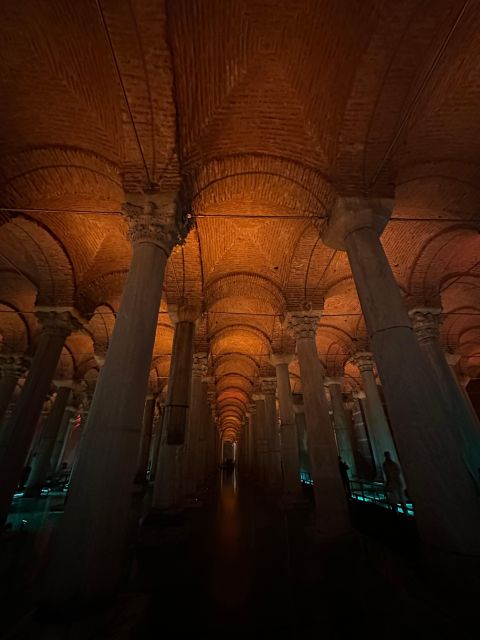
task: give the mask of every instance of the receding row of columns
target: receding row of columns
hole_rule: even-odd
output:
[[[194,356],[194,328],[199,309],[186,302],[178,308],[170,377],[161,423],[155,430],[152,448],[154,402],[146,394],[167,257],[182,231],[173,212],[164,211],[158,201],[149,197],[143,204],[130,205],[132,260],[109,349],[98,379],[82,438],[81,454],[76,464],[66,508],[53,549],[54,553],[45,584],[45,601],[57,603],[98,600],[108,596],[121,580],[125,555],[136,518],[131,502],[134,482],[144,482],[149,456],[154,480],[153,508],[174,509],[181,497],[195,492],[215,463],[215,430],[205,428],[209,412],[203,355]],[[335,207],[323,236],[327,245],[347,252],[366,323],[369,343],[381,380],[394,436],[393,440],[373,374],[373,357],[366,352],[355,355],[362,379],[375,464],[378,474],[383,451],[397,451],[414,504],[420,533],[426,544],[445,552],[480,557],[480,517],[476,487],[471,477],[477,466],[475,421],[436,343],[418,341],[378,237],[388,217],[383,202],[342,199]],[[339,381],[326,379],[314,342],[322,310],[306,307],[288,312],[287,324],[295,339],[301,375],[309,460],[313,483],[318,529],[329,536],[349,533],[351,527],[345,493],[338,466],[338,453],[355,464]],[[248,460],[263,485],[282,489],[294,499],[300,495],[299,468],[304,449],[297,438],[295,410],[290,387],[287,354],[273,355],[277,381],[266,379],[252,399],[244,440]],[[30,369],[9,422],[9,434],[1,455],[0,507],[4,516],[15,491],[65,339],[79,323],[71,311],[42,314],[44,326]],[[29,489],[34,494],[57,445],[71,389],[60,387],[37,454]],[[332,426],[325,387],[329,387],[336,431]],[[15,387],[8,376],[0,390]],[[280,418],[278,424],[275,403],[276,385]],[[196,409],[189,421],[189,405]]]

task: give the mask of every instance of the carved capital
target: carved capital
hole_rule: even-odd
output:
[[[201,313],[201,305],[198,303],[193,303],[183,299],[176,304],[169,304],[168,307],[169,314],[173,324],[181,322],[188,322],[195,323]]]
[[[260,388],[261,392],[265,395],[275,395],[276,391],[276,378],[262,378],[260,381]]]
[[[351,358],[351,362],[358,368],[361,373],[373,371],[374,363],[374,357],[372,353],[367,351],[363,352],[358,352]]]
[[[307,338],[315,338],[316,332],[321,316],[321,311],[301,311],[297,312],[288,313],[288,328],[296,340]]]
[[[439,340],[440,334],[440,327],[442,320],[441,309],[437,308],[414,308],[409,311],[409,316],[412,322],[413,328],[418,340],[422,344],[430,344]]]
[[[158,246],[169,256],[174,246],[184,240],[188,231],[187,226],[179,224],[174,207],[162,203],[160,194],[146,193],[144,194],[129,194],[128,202],[124,203],[122,210],[129,223],[129,229],[128,236],[133,245],[144,243],[150,243]]]
[[[276,367],[277,365],[286,364],[290,364],[294,358],[294,355],[289,353],[272,353],[270,357],[270,361],[272,365]]]
[[[343,379],[339,377],[326,377],[324,380],[324,385],[325,387],[329,387],[335,385],[339,385],[337,386],[341,387],[343,383]]]
[[[42,326],[42,333],[51,336],[61,336],[65,338],[69,336],[72,332],[82,329],[82,322],[69,311],[60,311],[39,309],[36,312],[37,319]]]
[[[0,358],[0,370],[4,376],[13,376],[17,378],[21,377],[29,369],[30,365],[30,360],[24,356],[20,355],[2,355]]]
[[[201,378],[206,376],[208,371],[208,363],[207,365],[208,353],[197,353],[193,355],[192,373],[193,377]]]

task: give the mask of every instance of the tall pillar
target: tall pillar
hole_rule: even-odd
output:
[[[297,440],[299,452],[300,471],[309,473],[311,476],[311,470],[310,459],[308,451],[308,441],[306,425],[305,410],[304,405],[294,404],[295,417],[295,421],[297,433]]]
[[[32,468],[26,484],[25,497],[36,497],[40,496],[42,488],[51,469],[50,462],[54,447],[71,394],[73,383],[72,381],[58,381],[54,383],[57,387],[57,394],[52,408],[49,415],[46,419],[37,449],[37,454],[32,464]]]
[[[440,400],[441,390],[428,362],[417,341],[400,292],[379,239],[379,234],[386,224],[390,211],[384,201],[355,198],[340,198],[331,213],[323,237],[326,244],[336,249],[346,250],[364,315],[370,343],[379,372],[410,496],[414,504],[418,530],[431,553],[443,552],[480,556],[480,512],[476,492],[463,460],[460,448],[450,429],[448,413]]]
[[[339,455],[349,466],[349,473],[352,478],[356,475],[356,467],[353,448],[352,425],[343,403],[342,392],[342,383],[341,379],[335,378],[325,378],[325,384],[330,392],[330,396],[337,444]]]
[[[320,531],[328,536],[344,534],[351,531],[347,502],[338,462],[338,455],[324,387],[324,375],[322,366],[318,357],[315,336],[320,317],[320,311],[300,311],[290,314],[289,325],[295,339],[301,375],[310,461],[317,517],[317,525]]]
[[[204,423],[205,416],[204,409],[204,403],[205,383],[201,380],[207,373],[207,353],[198,353],[193,356],[192,375],[191,402],[191,408],[186,436],[185,455],[186,463],[184,469],[184,476],[183,491],[184,495],[191,495],[195,493],[200,484],[200,473],[202,453],[204,456],[204,442],[205,444]]]
[[[260,385],[261,390],[264,395],[265,409],[265,433],[267,486],[272,489],[280,489],[282,485],[282,474],[280,448],[280,441],[275,398],[276,388],[276,378],[262,378]]]
[[[135,482],[138,484],[144,484],[147,480],[147,472],[150,449],[155,408],[156,396],[152,394],[146,396],[141,436],[140,447],[138,452],[137,471],[135,477]]]
[[[152,438],[151,456],[151,460],[149,477],[149,481],[153,481],[155,479],[157,471],[159,454],[163,427],[164,405],[163,403],[157,403],[156,410],[158,413],[154,421],[154,426]]]
[[[4,522],[7,516],[12,497],[21,478],[25,462],[42,409],[44,399],[48,391],[53,377],[67,336],[74,330],[80,328],[80,324],[69,311],[57,312],[53,311],[39,311],[37,315],[42,328],[33,360],[28,374],[7,427],[9,434],[8,442],[2,452],[2,458],[0,462],[0,523]]]
[[[478,419],[471,411],[462,388],[455,373],[448,363],[440,342],[441,309],[433,308],[414,308],[409,313],[418,341],[429,361],[442,391],[442,396],[446,404],[450,419],[449,423],[455,437],[460,444],[465,462],[476,485],[480,488],[480,425]]]
[[[364,406],[368,432],[373,451],[375,474],[377,481],[383,479],[383,472],[384,452],[389,451],[393,460],[399,463],[398,455],[396,448],[383,406],[373,370],[374,364],[373,354],[369,352],[358,352],[353,356],[352,361],[359,369],[361,376],[363,389],[365,393]]]
[[[256,465],[256,476],[254,481],[264,489],[267,485],[267,478],[268,458],[266,432],[265,396],[261,393],[253,393],[252,398],[255,404],[255,435]]]
[[[373,480],[376,476],[376,472],[365,422],[365,400],[366,396],[363,390],[352,392],[352,416],[354,436],[354,450],[356,465],[357,477],[366,480]]]
[[[249,474],[252,479],[257,476],[257,454],[255,441],[256,425],[256,406],[254,401],[248,404],[247,418],[248,422],[247,424],[248,434],[248,446]]]
[[[6,411],[10,404],[20,377],[28,370],[29,362],[22,356],[2,356],[1,363],[1,371],[2,375],[0,381],[0,425]]]
[[[68,406],[66,408],[52,453],[51,460],[51,467],[54,472],[58,472],[62,466],[64,454],[71,431],[72,424],[78,414],[78,407],[75,401]]]
[[[177,507],[181,498],[181,470],[185,439],[187,429],[189,414],[195,328],[195,323],[200,311],[198,306],[189,305],[184,302],[170,312],[175,325],[175,329],[168,385],[168,391],[165,403],[162,439],[160,444],[159,461],[154,487],[152,505],[154,509],[169,509]]]
[[[80,602],[94,602],[110,596],[117,587],[125,569],[125,555],[129,534],[132,530],[132,492],[136,470],[141,427],[167,259],[179,236],[174,204],[168,203],[166,211],[162,204],[162,194],[131,195],[142,203],[125,206],[130,222],[130,237],[133,249],[130,267],[104,365],[96,385],[86,424],[79,457],[75,465],[66,509],[60,525],[51,565],[45,582],[44,597],[49,605],[59,607]]]
[[[280,418],[281,452],[283,476],[283,491],[287,496],[300,497],[302,493],[300,477],[300,463],[298,441],[294,407],[291,390],[288,366],[294,355],[286,354],[272,354],[271,361],[275,367]]]

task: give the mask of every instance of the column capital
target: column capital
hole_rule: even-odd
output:
[[[321,318],[322,310],[305,310],[303,311],[297,311],[289,312],[287,318],[288,328],[296,340],[307,338],[315,338],[317,328]]]
[[[372,353],[367,351],[357,352],[352,356],[351,361],[357,367],[361,373],[369,371],[373,371],[374,365],[375,364],[374,357]]]
[[[167,198],[166,194],[151,192],[133,193],[127,194],[127,201],[122,205],[122,210],[129,223],[128,236],[133,246],[142,243],[148,243],[155,244],[169,256],[174,246],[184,241],[188,231],[187,226],[179,224],[174,200]]]
[[[345,239],[353,232],[363,228],[373,228],[380,236],[390,217],[394,202],[393,199],[388,199],[357,197],[338,197],[326,223],[323,228],[322,240],[329,247],[339,250],[345,250]]]
[[[3,375],[12,375],[16,377],[21,377],[29,368],[31,363],[30,359],[22,355],[0,355],[0,370]]]
[[[324,378],[324,385],[327,387],[335,385],[337,385],[341,387],[343,383],[343,378],[339,377],[328,377]]]
[[[254,401],[258,401],[266,399],[265,398],[265,394],[260,392],[254,392],[251,397]]]
[[[364,391],[360,389],[356,390],[353,390],[352,392],[352,396],[354,399],[361,400],[366,398],[366,395]]]
[[[72,332],[80,330],[83,326],[83,322],[69,310],[57,310],[53,308],[43,308],[37,308],[35,314],[42,327],[42,333],[53,336],[62,336],[65,338],[69,336]]]
[[[173,324],[176,324],[182,322],[188,322],[195,323],[199,317],[202,311],[200,302],[190,302],[185,299],[181,299],[175,304],[169,304],[168,309],[169,315]]]
[[[270,356],[270,363],[276,367],[277,365],[286,364],[287,366],[292,362],[294,358],[294,354],[280,352],[282,353],[272,353]]]
[[[260,388],[263,395],[275,395],[276,391],[276,378],[270,377],[265,377],[260,380]]]
[[[419,342],[425,344],[430,344],[439,340],[440,336],[440,327],[442,320],[441,309],[432,307],[418,307],[410,310],[408,314],[412,322],[413,328]]]
[[[208,354],[204,352],[200,352],[193,355],[192,373],[192,377],[203,378],[207,376],[208,368],[207,359],[208,361]]]
[[[445,352],[445,357],[447,361],[448,364],[452,367],[456,367],[456,366],[461,359],[462,356],[460,354],[456,354],[448,352]]]

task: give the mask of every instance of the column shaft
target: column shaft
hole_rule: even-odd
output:
[[[352,427],[351,422],[347,414],[343,403],[341,383],[336,381],[327,382],[330,393],[331,403],[333,414],[333,418],[335,427],[335,431],[339,456],[350,466],[349,473],[352,478],[356,475],[356,467],[353,449]]]
[[[446,550],[480,555],[480,514],[474,486],[469,477],[459,449],[448,424],[448,415],[439,399],[440,389],[420,348],[414,334],[398,288],[380,242],[377,231],[370,226],[353,230],[344,240],[366,323],[370,341],[382,383],[407,481],[409,493],[414,503],[419,530],[425,542]]]
[[[141,437],[140,448],[138,453],[137,470],[135,477],[135,482],[138,484],[144,484],[147,479],[147,472],[152,433],[153,422],[155,411],[155,404],[156,398],[153,396],[147,396],[145,404]]]
[[[131,497],[136,470],[141,427],[167,258],[174,241],[174,225],[159,216],[149,214],[158,206],[147,202],[143,213],[135,213],[131,230],[133,251],[131,264],[105,362],[96,386],[82,440],[80,455],[75,465],[66,511],[61,522],[51,570],[46,581],[46,599],[57,606],[70,602],[96,601],[111,594],[118,585],[124,571],[128,535],[132,530]]]
[[[32,465],[32,469],[27,481],[25,495],[29,497],[36,497],[40,495],[43,486],[50,470],[50,462],[57,437],[71,393],[71,388],[68,386],[62,386],[58,389],[56,398],[50,413],[45,423],[40,439],[37,454]]]
[[[168,385],[168,390],[165,404],[163,430],[159,456],[159,464],[155,481],[152,505],[154,509],[169,509],[178,505],[181,497],[181,459],[183,452],[189,412],[193,356],[193,345],[195,326],[193,321],[182,320],[176,323]]]
[[[288,366],[288,362],[284,361],[280,361],[275,364],[277,383],[277,388],[281,426],[281,447],[283,478],[283,489],[286,494],[296,495],[300,495],[302,491],[300,477],[300,465],[298,441],[294,407],[290,384],[290,380]]]
[[[21,478],[25,462],[42,409],[44,399],[48,391],[53,377],[67,336],[71,330],[71,319],[70,314],[54,314],[50,314],[42,331],[39,340],[31,366],[7,428],[10,435],[1,456],[0,465],[0,523],[4,522],[7,515],[12,496]]]
[[[315,333],[319,318],[305,314],[294,317],[292,322],[297,344],[297,351],[300,368],[308,439],[308,445],[317,517],[317,525],[321,531],[327,535],[337,535],[351,531],[345,491],[339,469],[337,449],[325,394],[323,369],[318,356],[315,340]]]

